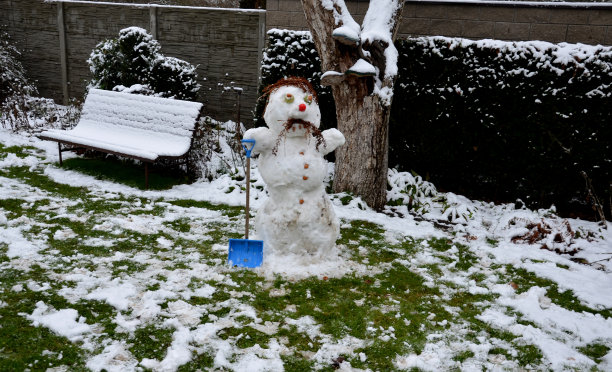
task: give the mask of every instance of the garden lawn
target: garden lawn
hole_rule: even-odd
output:
[[[573,238],[560,242],[551,237],[546,249],[542,240],[517,239],[530,233],[534,221],[563,230],[565,224],[551,210],[533,211],[472,201],[448,193],[447,200],[458,200],[470,214],[463,223],[452,223],[431,213],[417,217],[397,207],[380,214],[367,209],[359,200],[343,194],[331,196],[342,225],[337,259],[305,267],[276,264],[255,270],[231,268],[226,265],[228,239],[243,237],[244,181],[227,177],[175,186],[167,190],[146,191],[114,181],[114,170],[93,176],[57,166],[57,145],[0,130],[0,370],[164,370],[303,371],[316,370],[515,370],[519,369],[612,371],[612,263],[612,224],[605,230],[593,223],[569,219]],[[257,208],[265,194],[254,165],[253,205]]]

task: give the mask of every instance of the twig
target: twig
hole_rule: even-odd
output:
[[[592,264],[604,261],[608,261],[612,260],[612,254],[608,253],[606,253],[611,255],[611,256],[607,258],[591,262],[591,264]]]
[[[588,196],[592,204],[593,208],[599,216],[600,220],[600,224],[605,230],[607,227],[607,225],[603,208],[603,206],[594,192],[591,180],[584,171],[581,171],[581,176],[585,179]]]

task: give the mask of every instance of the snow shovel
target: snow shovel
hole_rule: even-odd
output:
[[[249,221],[250,177],[250,162],[251,152],[255,144],[255,140],[251,139],[245,139],[241,141],[246,153],[247,162],[246,165],[246,204],[245,211],[246,215],[245,234],[245,239],[229,239],[228,263],[232,266],[255,268],[261,266],[263,259],[263,241],[259,240],[249,240]]]

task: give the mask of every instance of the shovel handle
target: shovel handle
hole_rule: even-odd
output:
[[[250,200],[250,164],[251,152],[255,145],[255,139],[243,139],[241,142],[243,147],[245,150],[247,159],[246,166],[246,200],[245,213],[246,217],[245,222],[245,239],[249,239],[249,226],[250,204],[249,206]]]
[[[249,222],[250,208],[249,204],[250,200],[250,157],[247,157],[246,165],[247,169],[246,176],[246,199],[245,212],[246,216],[245,231],[245,239],[249,239]]]

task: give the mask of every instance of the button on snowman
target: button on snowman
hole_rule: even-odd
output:
[[[268,197],[258,211],[255,220],[255,227],[258,237],[264,241],[264,258],[281,257],[291,255],[300,256],[310,262],[326,258],[333,248],[339,233],[339,224],[331,203],[325,191],[323,181],[327,173],[327,164],[323,156],[333,151],[344,143],[345,139],[341,132],[335,129],[319,131],[321,114],[317,103],[315,91],[307,80],[302,78],[286,78],[269,87],[263,92],[269,96],[264,116],[267,127],[256,128],[245,131],[244,139],[254,139],[256,143],[252,151],[260,154],[258,165],[259,171],[267,187]]]

